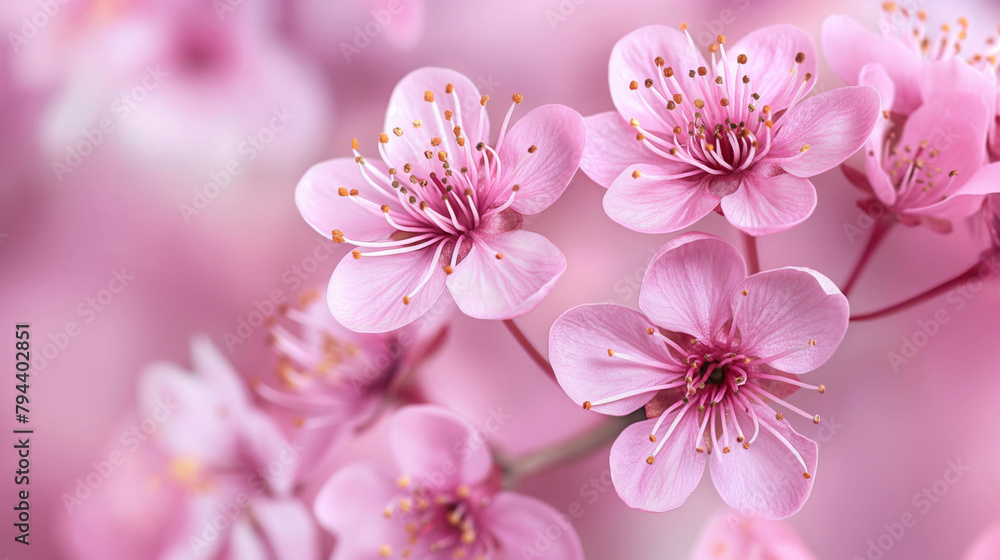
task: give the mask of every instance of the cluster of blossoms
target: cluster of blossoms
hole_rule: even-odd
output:
[[[629,33],[612,49],[608,82],[616,110],[584,118],[565,105],[544,105],[512,120],[524,97],[515,93],[494,141],[490,132],[490,99],[458,72],[439,68],[416,69],[397,84],[368,158],[354,139],[351,156],[319,163],[305,173],[294,194],[304,220],[323,236],[352,247],[332,274],[326,296],[311,292],[270,322],[270,342],[279,358],[274,374],[241,379],[204,339],[195,343],[196,376],[170,367],[158,368],[144,379],[143,403],[174,396],[182,409],[142,467],[172,489],[168,511],[186,513],[163,540],[165,552],[191,545],[201,558],[235,558],[247,550],[265,550],[258,558],[316,558],[317,532],[300,492],[347,440],[396,406],[387,435],[396,465],[348,465],[332,475],[315,500],[313,516],[337,538],[334,558],[508,559],[532,556],[536,528],[557,514],[549,504],[507,490],[508,479],[469,424],[453,412],[428,404],[410,373],[441,346],[452,307],[474,318],[504,321],[524,341],[512,320],[531,311],[549,294],[568,264],[551,240],[523,229],[524,217],[545,211],[566,191],[578,168],[607,190],[603,207],[613,220],[637,232],[664,233],[685,229],[715,210],[747,239],[787,230],[811,216],[818,198],[809,178],[839,166],[860,149],[864,168],[842,167],[849,181],[868,193],[861,207],[882,204],[884,219],[946,232],[966,218],[984,223],[994,254],[1000,247],[1000,163],[988,163],[997,152],[997,60],[993,53],[960,59],[967,21],[932,38],[924,28],[925,17],[886,4],[886,18],[904,15],[908,26],[880,37],[839,15],[826,20],[822,38],[832,66],[850,86],[813,94],[818,59],[809,36],[792,25],[761,28],[729,47],[721,34],[703,55],[683,27],[648,26]],[[825,386],[799,380],[832,358],[851,320],[847,297],[823,273],[798,267],[763,270],[720,237],[695,232],[678,235],[655,253],[644,274],[637,310],[614,304],[581,305],[565,312],[550,329],[551,372],[569,398],[586,410],[624,418],[642,409],[647,419],[625,425],[610,450],[611,477],[620,498],[632,508],[660,512],[680,507],[699,484],[707,463],[720,498],[741,514],[772,520],[787,518],[803,508],[817,478],[818,444],[793,428],[786,415],[818,424],[821,416],[799,408],[789,398],[800,389],[825,393]],[[813,559],[795,535],[782,525],[760,519],[734,526],[723,519],[709,525],[694,558],[772,557]],[[231,503],[252,513],[228,522],[224,538],[205,536],[198,514]],[[544,557],[571,560],[584,557],[578,536],[569,526]]]

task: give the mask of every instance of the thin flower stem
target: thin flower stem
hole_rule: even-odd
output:
[[[744,232],[741,232],[744,247],[744,251],[749,269],[751,275],[760,272],[761,270],[756,240],[757,238]]]
[[[984,278],[991,274],[995,275],[996,271],[989,271],[990,265],[981,261],[964,272],[929,289],[905,300],[882,309],[850,317],[850,321],[863,321],[875,319],[889,315],[919,304],[940,294],[950,290],[975,278]],[[984,269],[988,270],[988,274],[984,275]]]
[[[884,239],[890,228],[893,222],[882,219],[878,219],[875,223],[873,231],[863,251],[842,290],[845,297],[851,292],[864,269],[870,260],[875,251]]]
[[[524,479],[574,462],[612,443],[625,427],[635,422],[646,419],[645,410],[641,409],[627,416],[612,418],[603,422],[591,430],[554,446],[531,453],[514,460],[499,455],[496,459],[497,464],[501,466],[505,487],[514,488]]]
[[[551,365],[545,356],[542,355],[532,344],[512,319],[503,320],[504,324],[519,344],[528,354],[537,365],[542,369],[545,374],[553,380],[556,380],[555,375]]]

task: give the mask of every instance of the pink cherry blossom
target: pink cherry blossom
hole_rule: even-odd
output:
[[[996,97],[997,74],[995,60],[990,60],[1000,49],[994,41],[988,52],[974,55],[967,63],[962,48],[967,38],[969,23],[965,17],[958,18],[957,25],[942,25],[936,34],[928,24],[926,12],[903,9],[893,2],[885,2],[883,7],[879,24],[880,34],[870,31],[854,20],[844,15],[830,15],[824,22],[822,32],[823,49],[828,62],[840,78],[850,84],[863,83],[861,76],[866,66],[876,64],[884,68],[897,92],[895,102],[891,104],[893,112],[903,116],[909,114],[934,95],[936,88],[964,88],[974,93],[983,86],[988,86],[981,93],[993,101]],[[929,69],[933,72],[951,71],[951,80],[932,79],[924,72]]]
[[[268,404],[268,409],[291,438],[302,448],[298,463],[301,472],[300,479],[319,467],[344,438],[374,420],[379,411],[387,407],[390,396],[401,390],[404,378],[427,357],[438,349],[444,338],[450,306],[443,300],[420,319],[402,329],[385,333],[355,333],[338,324],[332,317],[325,300],[315,291],[304,292],[297,306],[287,306],[280,311],[283,321],[275,321],[270,327],[271,343],[280,358],[274,378],[253,382],[255,390]]]
[[[1000,191],[1000,163],[985,165],[985,144],[990,111],[978,95],[960,91],[941,95],[915,109],[900,127],[883,118],[866,145],[865,174],[845,170],[853,182],[873,198],[862,206],[878,201],[886,212],[907,225],[925,224],[940,231],[950,231],[953,223],[977,213],[989,193]],[[880,90],[883,107],[891,107],[895,89],[882,67],[866,67],[865,75]]]
[[[587,141],[580,167],[596,182],[609,189],[603,203],[610,218],[634,230],[651,233],[673,232],[687,227],[715,209],[726,216],[730,223],[749,235],[763,235],[786,230],[808,218],[816,204],[816,190],[808,178],[835,167],[861,147],[876,123],[879,102],[877,93],[869,87],[840,88],[807,97],[815,82],[817,59],[810,37],[794,26],[781,25],[759,29],[728,49],[721,34],[711,48],[711,63],[706,61],[687,33],[655,24],[629,33],[614,46],[610,63],[610,88],[616,111],[587,117]]]
[[[314,511],[319,522],[338,537],[333,560],[395,558],[448,559],[461,558],[490,560],[541,557],[559,560],[583,560],[582,547],[575,531],[554,508],[531,497],[500,490],[500,479],[488,448],[476,435],[472,426],[452,413],[434,406],[421,405],[402,408],[392,419],[389,430],[389,442],[395,458],[396,470],[391,473],[377,466],[357,465],[348,466],[333,475],[317,496]]]
[[[350,329],[363,332],[381,332],[398,328],[424,314],[447,288],[460,310],[471,316],[486,319],[509,319],[529,312],[545,297],[567,266],[563,255],[546,237],[520,229],[525,215],[540,213],[558,199],[574,175],[583,149],[584,124],[577,112],[557,104],[536,108],[507,130],[512,113],[524,98],[516,93],[494,146],[489,141],[488,100],[467,77],[448,69],[426,68],[409,73],[396,87],[389,102],[384,132],[378,135],[379,161],[365,159],[354,143],[354,157],[326,161],[309,169],[296,189],[296,203],[305,220],[320,233],[359,247],[341,261],[331,279],[328,298],[333,317]]]
[[[897,121],[909,115],[919,107],[942,93],[960,91],[979,96],[987,106],[990,151],[994,157],[1000,157],[1000,129],[996,117],[1000,99],[997,57],[1000,47],[995,36],[987,40],[985,51],[970,56],[962,51],[969,32],[969,21],[964,17],[958,18],[956,25],[943,24],[935,34],[927,23],[928,17],[924,10],[913,11],[902,8],[893,2],[883,3],[878,35],[845,15],[831,15],[823,22],[822,37],[824,51],[831,66],[840,78],[851,84],[865,84],[865,74],[878,66],[895,89],[894,100],[885,107]]]
[[[713,451],[710,469],[716,489],[733,509],[762,518],[784,518],[800,510],[810,493],[817,464],[817,444],[796,432],[770,402],[817,423],[820,419],[782,400],[800,387],[826,392],[824,386],[804,385],[796,376],[819,367],[832,355],[846,332],[849,312],[846,299],[826,276],[805,268],[782,268],[747,276],[745,261],[731,244],[712,236],[692,232],[673,239],[659,250],[646,271],[639,294],[641,313],[616,304],[583,305],[570,310],[558,319],[550,332],[550,357],[560,385],[575,402],[601,413],[620,416],[644,406],[649,419],[629,425],[611,447],[611,475],[620,497],[631,507],[655,512],[678,508],[695,488]]]
[[[145,417],[158,418],[156,410],[168,405],[176,409],[157,427],[155,444],[163,455],[170,475],[189,497],[187,524],[175,546],[180,557],[223,559],[240,559],[249,557],[282,560],[315,559],[318,555],[317,534],[306,507],[291,494],[298,449],[283,438],[276,425],[260,410],[252,406],[249,393],[238,375],[208,339],[197,337],[192,345],[195,374],[171,364],[155,364],[140,379],[140,411]],[[228,518],[228,523],[217,522],[219,515]]]
[[[817,560],[816,556],[808,549],[794,530],[783,522],[759,519],[731,514],[717,514],[706,524],[691,556],[691,560]]]

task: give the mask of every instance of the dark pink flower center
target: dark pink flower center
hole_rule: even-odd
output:
[[[414,291],[402,298],[405,305],[424,286],[439,265],[449,275],[468,253],[474,242],[487,247],[480,234],[509,231],[521,227],[522,216],[511,208],[520,188],[516,181],[526,161],[539,150],[531,145],[512,171],[504,169],[499,154],[513,110],[524,98],[519,94],[514,94],[495,149],[482,140],[473,147],[466,139],[460,111],[440,111],[433,92],[426,91],[423,99],[434,106],[436,123],[425,123],[418,119],[411,123],[412,128],[430,127],[434,134],[425,145],[412,145],[402,126],[393,128],[391,134],[379,134],[379,151],[388,171],[384,173],[368,164],[358,150],[357,139],[352,142],[355,158],[366,181],[373,187],[371,199],[365,198],[358,189],[339,188],[339,195],[357,204],[359,210],[381,215],[395,231],[384,240],[362,240],[350,238],[341,230],[332,230],[332,240],[338,243],[347,242],[370,251],[352,251],[354,258],[394,255],[419,250],[435,250],[433,262]],[[384,147],[390,142],[405,142],[411,160],[394,161]],[[461,107],[453,84],[446,84],[444,92],[454,98],[454,107]],[[481,98],[480,124],[485,121],[488,95]],[[502,253],[494,251],[497,259],[503,259]]]
[[[780,117],[803,98],[812,75],[807,72],[803,78],[797,76],[797,65],[805,61],[804,53],[798,53],[794,59],[787,81],[780,85],[772,100],[761,100],[745,70],[748,57],[741,53],[733,65],[726,56],[724,45],[725,38],[720,35],[717,43],[711,44],[712,61],[711,65],[687,69],[667,68],[664,58],[659,56],[650,62],[651,76],[639,77],[628,85],[655,122],[641,122],[636,118],[630,118],[630,124],[638,130],[637,139],[654,154],[672,161],[690,166],[690,170],[663,178],[675,179],[705,174],[726,175],[743,172],[770,152],[772,139],[780,127]],[[696,49],[688,34],[691,50]],[[802,152],[808,151],[808,145],[803,145]],[[732,183],[733,191],[739,183]]]

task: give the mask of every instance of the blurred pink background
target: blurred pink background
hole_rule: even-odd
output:
[[[350,138],[376,135],[393,85],[410,70],[429,65],[453,67],[499,99],[522,92],[528,109],[546,103],[564,103],[587,115],[612,109],[606,74],[611,46],[640,25],[687,23],[695,41],[707,45],[719,32],[735,39],[760,26],[790,22],[808,31],[819,49],[821,22],[829,14],[845,12],[875,31],[880,3],[868,1],[713,0],[696,3],[673,1],[549,0],[404,2],[406,10],[382,24],[375,15],[387,2],[300,0],[137,1],[35,0],[3,6],[0,22],[11,43],[0,53],[0,93],[5,117],[0,129],[0,277],[5,294],[0,305],[6,323],[30,322],[36,359],[31,379],[32,467],[32,545],[14,544],[10,508],[15,492],[11,435],[0,458],[1,551],[12,558],[67,559],[86,557],[65,538],[72,517],[61,500],[104,459],[136,408],[137,376],[153,361],[190,365],[189,340],[193,333],[206,333],[245,376],[272,369],[275,362],[261,326],[229,349],[224,339],[256,310],[267,311],[272,291],[293,299],[302,287],[324,287],[343,249],[328,257],[326,245],[302,220],[293,202],[294,187],[308,165],[349,153]],[[865,558],[870,544],[909,511],[918,521],[883,554],[885,559],[956,558],[1000,513],[999,375],[1000,283],[992,282],[965,297],[938,298],[881,321],[853,324],[835,358],[810,377],[828,387],[826,395],[799,395],[795,404],[822,414],[825,423],[798,427],[821,442],[821,463],[812,498],[790,522],[820,559]],[[499,409],[512,417],[490,436],[492,443],[513,457],[561,441],[603,420],[579,409],[527,358],[501,325],[457,316],[445,348],[419,372],[430,397],[478,425]],[[634,306],[645,264],[667,237],[638,234],[611,222],[600,206],[605,191],[579,172],[561,200],[530,224],[564,251],[570,266],[550,296],[519,323],[536,345],[545,346],[550,325],[563,311],[581,303],[611,301]],[[588,558],[687,558],[704,523],[725,506],[706,480],[682,508],[661,515],[629,510],[607,483],[607,448],[578,463],[526,480],[522,489],[565,511],[578,502],[585,512],[576,522]],[[966,227],[944,236],[922,229],[896,228],[850,299],[854,310],[874,309],[967,269],[985,245],[984,233]],[[856,192],[836,169],[815,179],[820,199],[816,214],[792,231],[759,240],[763,267],[808,266],[842,282],[862,246],[844,228],[859,221]],[[936,23],[967,16],[972,23],[970,44],[978,45],[1000,23],[1000,5],[988,0],[914,1]],[[384,431],[379,427],[338,454],[337,464],[386,455]],[[935,503],[916,497],[958,463],[969,468]],[[888,358],[923,328],[930,336],[909,362],[895,369]],[[724,219],[713,214],[695,228],[738,241]],[[841,83],[821,64],[818,92]],[[5,415],[14,397],[12,377],[0,388]],[[129,279],[120,293],[103,292],[116,276]],[[503,102],[490,111],[496,123],[508,106]]]

